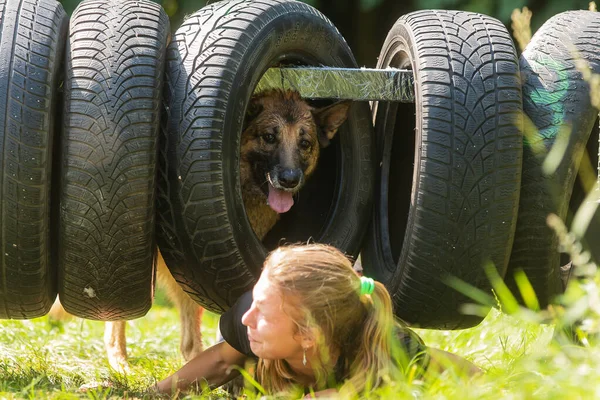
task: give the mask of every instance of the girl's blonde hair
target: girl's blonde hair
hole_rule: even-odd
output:
[[[391,351],[394,320],[390,295],[381,283],[376,282],[374,292],[370,295],[360,295],[361,280],[353,269],[351,261],[342,253],[333,247],[320,244],[282,246],[267,257],[263,271],[270,283],[281,290],[286,304],[294,310],[291,315],[300,332],[317,332],[318,360],[311,360],[317,382],[317,391],[331,384],[333,365],[329,358],[331,349],[337,350],[344,361],[345,383],[342,389],[358,394],[379,384],[382,376],[392,367]],[[284,360],[259,360],[257,368],[258,379],[268,392],[274,393],[291,390],[296,377]]]

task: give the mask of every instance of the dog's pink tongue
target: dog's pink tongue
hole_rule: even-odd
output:
[[[281,190],[274,188],[270,183],[269,185],[268,204],[272,209],[278,213],[284,213],[290,210],[294,203],[292,193]]]

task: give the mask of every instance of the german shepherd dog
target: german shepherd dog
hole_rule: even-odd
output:
[[[294,196],[316,169],[321,147],[326,147],[334,137],[338,129],[347,118],[351,101],[341,101],[326,107],[315,109],[303,100],[297,92],[274,89],[255,94],[250,101],[241,137],[240,177],[244,204],[247,215],[257,237],[262,240],[273,227],[281,214],[290,210],[294,203]],[[167,295],[179,310],[181,323],[181,334],[180,349],[185,359],[189,360],[197,355],[202,349],[200,329],[203,309],[192,300],[180,287],[169,272],[159,251],[157,277],[158,285],[167,288]],[[123,371],[128,369],[126,352],[125,321],[105,322],[105,344],[110,365],[118,371]]]

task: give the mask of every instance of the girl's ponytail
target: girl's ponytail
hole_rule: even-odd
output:
[[[391,297],[383,284],[370,280],[374,286],[371,294],[359,293],[360,299],[366,309],[366,315],[361,333],[357,335],[357,348],[354,359],[349,367],[349,378],[341,390],[347,395],[362,393],[379,385],[382,376],[386,374],[392,365],[391,352],[393,338],[394,322]],[[370,278],[361,277],[361,289],[370,284],[364,282]]]

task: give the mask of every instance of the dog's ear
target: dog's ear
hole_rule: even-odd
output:
[[[347,118],[352,101],[348,100],[344,100],[335,103],[329,106],[313,110],[313,114],[317,125],[319,142],[321,147],[323,148],[327,147],[337,132],[338,129]]]
[[[246,130],[252,121],[263,111],[264,107],[261,101],[257,99],[251,99],[246,111],[242,132]]]

